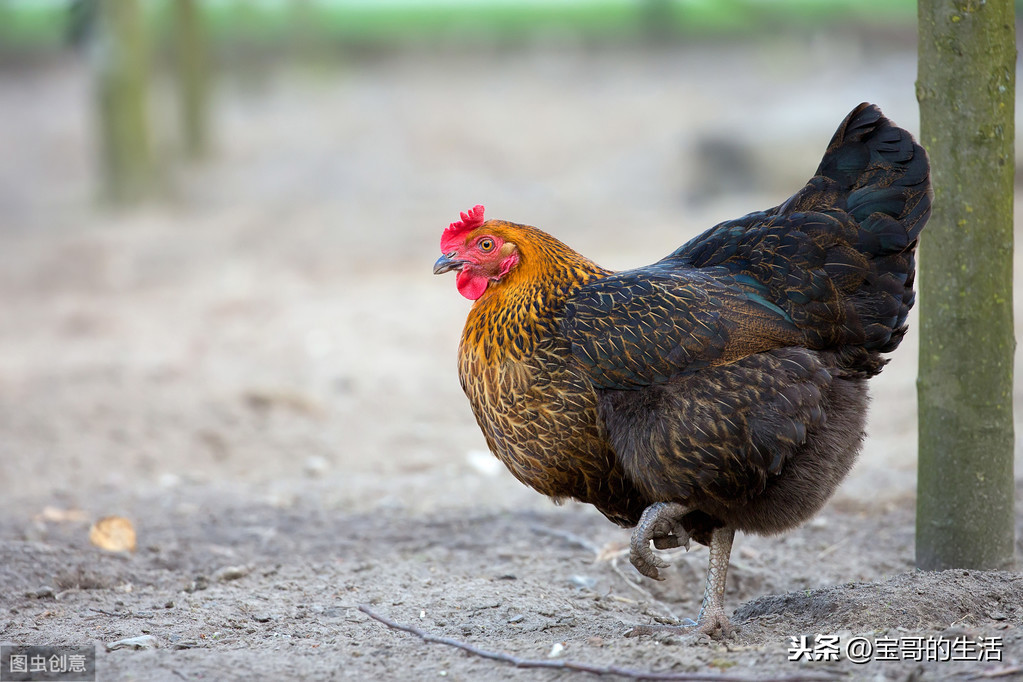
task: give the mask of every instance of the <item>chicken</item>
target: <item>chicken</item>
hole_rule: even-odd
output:
[[[652,550],[686,546],[693,540],[710,546],[710,564],[703,604],[694,629],[718,637],[734,631],[724,611],[725,582],[734,531],[771,535],[797,526],[822,508],[852,466],[863,441],[868,378],[877,374],[905,335],[907,315],[914,302],[914,251],[930,212],[929,167],[926,152],[871,104],[861,104],[841,123],[810,182],[781,205],[712,227],[655,264],[613,274],[536,227],[486,219],[478,205],[444,230],[434,274],[457,270],[458,292],[473,301],[459,347],[459,378],[489,447],[518,480],[557,501],[571,498],[593,505],[611,521],[633,530],[630,560],[641,573],[655,579],[666,565]]]

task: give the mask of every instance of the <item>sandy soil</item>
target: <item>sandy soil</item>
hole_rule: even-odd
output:
[[[451,279],[430,275],[440,230],[461,210],[481,201],[492,215],[540,225],[610,268],[650,263],[712,223],[778,202],[805,180],[838,121],[860,100],[876,101],[896,122],[915,129],[913,53],[863,39],[719,48],[601,52],[543,46],[526,53],[405,55],[255,72],[219,82],[216,155],[202,167],[175,161],[172,101],[159,89],[153,99],[169,191],[148,207],[112,213],[96,205],[88,73],[74,60],[0,71],[0,299],[0,643],[96,643],[100,679],[555,679],[570,673],[516,669],[388,629],[358,610],[359,605],[432,633],[524,658],[577,661],[655,671],[761,674],[846,673],[853,679],[938,679],[1017,674],[1023,659],[1023,579],[1019,574],[952,571],[932,575],[913,571],[916,337],[911,334],[875,386],[868,440],[858,467],[824,512],[805,527],[777,538],[739,537],[733,554],[727,598],[740,634],[726,644],[675,637],[624,638],[628,625],[695,616],[702,593],[707,549],[676,554],[663,584],[641,578],[622,553],[629,535],[581,504],[559,508],[515,482],[486,451],[455,376],[454,353],[466,308]],[[1003,662],[787,662],[792,636],[999,637]],[[91,522],[115,513],[133,521],[140,541],[134,554],[106,554],[87,539]],[[106,651],[105,644],[149,634],[154,648]]]

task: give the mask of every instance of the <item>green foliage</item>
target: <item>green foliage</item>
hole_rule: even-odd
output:
[[[65,35],[66,15],[69,10],[49,3],[7,2],[0,1],[0,45],[17,48],[22,47],[48,47],[60,45]]]
[[[756,34],[783,28],[803,29],[853,22],[869,25],[912,24],[915,6],[914,0],[661,0],[595,0],[583,3],[497,1],[493,2],[380,3],[321,0],[238,0],[214,2],[198,2],[214,41],[241,41],[260,44],[290,41],[300,15],[320,40],[336,40],[351,44],[433,43],[518,40],[532,36],[567,33],[589,39],[612,41],[641,41],[649,38],[651,16],[657,16],[659,34],[696,37],[733,34]],[[68,3],[8,0],[0,3],[0,44],[15,46],[52,46],[60,43],[68,21]],[[162,35],[172,31],[173,13],[167,10],[170,0],[146,0],[146,18]]]

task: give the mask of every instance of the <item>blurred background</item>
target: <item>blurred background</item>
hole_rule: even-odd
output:
[[[152,491],[188,484],[244,486],[284,505],[314,485],[337,507],[388,505],[424,509],[469,503],[548,505],[512,480],[488,454],[457,382],[455,352],[468,303],[456,293],[453,277],[432,276],[440,232],[460,211],[482,202],[490,216],[538,225],[609,268],[651,263],[712,224],[781,202],[811,175],[838,122],[860,101],[874,101],[897,123],[916,132],[916,4],[911,0],[332,0],[0,0],[0,476],[7,498],[81,505],[95,492]],[[912,332],[874,388],[869,442],[843,495],[903,498],[914,491],[916,337]]]

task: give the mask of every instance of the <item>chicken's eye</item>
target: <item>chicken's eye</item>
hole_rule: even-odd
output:
[[[493,239],[487,238],[483,238],[478,244],[479,249],[484,252],[489,252],[494,248],[495,244]]]

